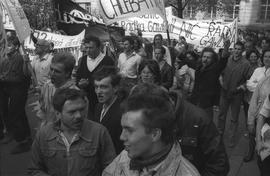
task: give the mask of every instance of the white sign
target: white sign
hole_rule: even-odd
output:
[[[85,35],[85,30],[83,30],[80,34],[73,36],[69,36],[56,34],[48,32],[35,30],[34,35],[37,39],[43,39],[54,43],[54,49],[58,49],[74,47],[78,47],[80,46]],[[25,41],[24,45],[26,49],[35,49],[33,41],[29,38],[31,37],[27,37],[27,38]]]
[[[19,0],[3,0],[5,8],[7,9],[9,16],[12,20],[16,30],[16,32],[21,43],[22,42],[30,35],[30,33],[31,29],[27,19],[23,10],[23,9],[18,1]]]
[[[101,13],[106,24],[111,24],[118,21],[127,19],[131,17],[142,16],[140,15],[149,14],[158,14],[164,18],[165,18],[165,13],[164,4],[163,0],[113,0],[107,1],[109,0],[99,0],[98,2],[100,7]]]
[[[205,47],[222,48],[223,46],[223,35],[228,37],[230,40],[232,45],[233,44],[237,41],[237,20],[235,20],[231,23],[224,24],[215,22],[211,22],[209,23],[192,20],[186,21],[182,19],[175,17],[173,18],[171,32],[172,37],[177,38],[177,40],[179,36],[183,36],[186,38],[187,42],[199,47],[203,48]]]
[[[6,57],[7,41],[5,31],[4,26],[2,21],[0,21],[0,62],[4,60]],[[0,20],[2,17],[2,12],[3,12],[0,8]]]
[[[12,20],[10,19],[7,11],[4,6],[2,2],[0,2],[0,6],[2,13],[2,21],[4,25],[4,28],[8,30],[15,30]]]

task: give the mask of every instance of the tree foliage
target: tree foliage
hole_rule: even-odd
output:
[[[29,22],[32,29],[36,29],[40,30],[48,27],[54,30],[56,29],[56,27],[54,13],[52,2],[52,0],[19,0],[19,1],[22,6],[27,17]]]

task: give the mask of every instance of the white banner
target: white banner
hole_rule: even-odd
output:
[[[85,30],[83,30],[80,34],[73,36],[69,36],[56,34],[42,31],[35,30],[34,35],[37,39],[44,39],[50,42],[53,42],[54,44],[54,49],[59,49],[75,47],[80,47],[80,46],[85,35]],[[26,49],[33,49],[35,48],[34,45],[33,41],[32,41],[29,36],[25,41],[24,45]]]
[[[2,21],[5,29],[10,30],[15,30],[12,20],[10,19],[7,11],[4,6],[2,2],[0,2],[0,6],[2,13]]]
[[[223,48],[223,42],[222,35],[227,33],[230,39],[232,44],[236,42],[237,32],[237,22],[236,20],[231,23],[224,23],[212,21],[207,21],[185,20],[171,15],[170,10],[166,8],[166,11],[169,29],[170,38],[178,40],[180,35],[186,38],[187,42],[200,48],[203,48],[207,46],[215,48]],[[155,34],[162,34],[163,38],[167,38],[166,28],[164,20],[158,15],[143,15],[143,16],[131,18],[119,22],[118,25],[124,28],[127,34],[136,33],[139,28],[142,32],[144,38],[152,38],[153,40]]]
[[[100,0],[98,1],[100,8],[101,14],[106,24],[111,24],[115,22],[127,19],[131,17],[133,17],[140,16],[146,14],[157,14],[165,18],[165,13],[164,4],[163,0],[131,0],[133,1],[127,0],[109,0],[111,1],[105,0]]]
[[[7,41],[5,31],[4,26],[2,21],[0,21],[0,62],[4,60],[6,57]],[[2,17],[3,12],[0,8],[0,20]]]
[[[182,19],[175,17],[174,16],[172,23],[171,33],[172,37],[179,39],[178,38],[179,36],[183,36],[186,38],[187,42],[199,47],[202,48],[206,47],[221,48],[223,47],[223,35],[228,37],[230,40],[232,45],[233,44],[237,41],[237,20],[235,20],[231,23],[224,24],[218,23],[213,21],[208,23],[207,22],[203,22],[192,20],[186,21]]]
[[[28,21],[23,10],[23,9],[18,1],[19,0],[3,0],[5,8],[7,9],[9,16],[12,20],[16,30],[16,32],[21,43],[22,42],[30,35],[30,33],[31,29]]]

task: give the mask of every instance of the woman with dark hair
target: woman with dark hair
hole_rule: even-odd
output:
[[[171,67],[172,65],[172,60],[170,51],[168,47],[164,45],[163,44],[163,38],[161,34],[156,34],[154,37],[154,39],[153,44],[146,45],[145,48],[145,49],[147,56],[148,59],[152,59],[156,60],[155,53],[154,55],[155,48],[159,48],[163,47],[165,48],[165,52],[164,59]]]
[[[144,60],[139,66],[138,70],[139,76],[139,82],[146,83],[153,83],[157,85],[160,85],[161,81],[161,76],[160,69],[158,63],[154,60]]]

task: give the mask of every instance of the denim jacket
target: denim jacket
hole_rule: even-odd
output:
[[[195,167],[187,160],[183,157],[179,143],[175,143],[172,148],[168,155],[157,170],[152,174],[150,175],[155,176],[198,176],[200,175]],[[130,159],[128,156],[127,151],[122,151],[114,160],[103,172],[102,176],[141,176],[144,175],[135,170],[130,170],[129,167]]]
[[[85,119],[78,138],[71,144],[69,152],[67,149],[61,137],[59,132],[60,128],[60,121],[54,123],[50,123],[42,127],[38,132],[32,146],[32,159],[31,164],[28,170],[30,175],[37,176],[100,176],[104,168],[111,163],[115,156],[115,152],[112,141],[106,128],[101,125],[94,122]]]

